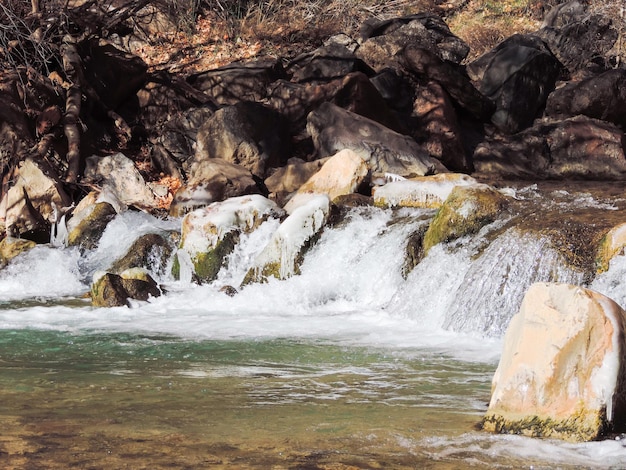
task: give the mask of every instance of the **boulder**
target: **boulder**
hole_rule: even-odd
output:
[[[418,126],[413,135],[417,142],[433,157],[442,162],[445,167],[452,171],[471,172],[474,168],[465,150],[461,137],[461,132],[455,109],[449,95],[438,82],[430,81],[418,88],[412,114],[417,118]]]
[[[459,185],[454,187],[430,224],[424,236],[423,247],[426,254],[435,244],[452,241],[464,236],[476,233],[484,226],[495,221],[498,217],[508,206],[508,199],[495,189],[485,184],[477,184],[473,185]]]
[[[244,167],[219,159],[207,159],[200,162],[195,162],[192,166],[188,183],[177,191],[171,204],[169,212],[174,216],[181,216],[193,209],[204,206],[233,197],[262,193],[261,189],[251,172]]]
[[[548,46],[554,55],[571,75],[577,75],[587,69],[594,71],[605,70],[608,64],[606,60],[607,54],[613,47],[619,35],[610,17],[602,15],[587,13],[560,27],[543,27],[537,33]]]
[[[371,119],[395,130],[400,130],[402,126],[377,89],[363,72],[354,72],[337,79],[322,83],[309,83],[305,84],[289,82],[285,80],[279,80],[271,85],[269,92],[268,104],[289,120],[292,132],[296,133],[305,127],[307,114],[324,102],[331,102],[343,108]]]
[[[546,105],[545,116],[560,119],[582,115],[610,122],[620,126],[622,130],[626,130],[626,86],[626,69],[613,69],[577,82],[570,82],[555,90],[549,95]]]
[[[133,206],[140,209],[150,210],[159,207],[159,201],[155,194],[146,182],[132,160],[127,157],[122,153],[117,153],[112,155],[100,156],[95,155],[88,158],[84,175],[87,180],[99,184],[104,192],[108,192],[124,206]]]
[[[247,62],[237,62],[215,69],[190,76],[188,81],[193,87],[209,96],[219,105],[233,105],[242,101],[261,101],[266,97],[267,87],[273,82],[286,76],[279,59],[269,58],[262,58]]]
[[[162,125],[155,140],[155,144],[161,146],[174,161],[178,165],[184,165],[195,154],[198,129],[214,114],[214,110],[210,107],[194,107],[178,113]],[[160,168],[166,170],[169,168]]]
[[[92,305],[95,307],[111,307],[127,305],[129,299],[145,301],[152,297],[160,296],[161,292],[157,284],[144,270],[138,269],[130,269],[118,275],[110,273],[96,273],[91,288]]]
[[[291,82],[304,82],[316,80],[328,80],[337,78],[341,78],[353,72],[367,70],[367,68],[355,55],[352,49],[336,42],[330,42],[314,50],[314,51],[301,54],[290,61],[286,71],[291,77]]]
[[[524,47],[538,50],[550,54],[550,50],[541,38],[535,34],[513,34],[499,43],[493,48],[472,61],[467,65],[466,70],[469,77],[473,82],[480,83],[483,79],[485,72],[489,67],[491,62],[497,54],[504,50],[512,48]]]
[[[267,282],[268,278],[273,277],[279,279],[285,279],[300,273],[300,267],[305,253],[314,243],[327,221],[330,213],[330,199],[324,195],[318,195],[312,197],[307,203],[297,208],[284,220],[267,245],[254,261],[254,265],[248,272],[242,282],[242,286],[255,282]]]
[[[6,193],[0,205],[4,214],[7,232],[24,237],[34,237],[39,241],[48,241],[39,239],[49,233],[49,223],[55,222],[59,211],[65,207],[70,206],[72,201],[63,188],[61,181],[52,167],[42,160],[38,161],[28,158],[19,163],[14,177],[15,183]]]
[[[473,161],[476,173],[502,178],[554,178],[559,179],[574,178],[620,180],[626,173],[626,162],[624,152],[624,133],[613,124],[581,116],[573,118],[555,122],[540,122],[531,128],[514,135],[489,139],[478,145],[473,155]]]
[[[7,265],[9,262],[20,254],[29,250],[36,246],[36,242],[29,240],[10,237],[5,237],[0,242],[0,269]]]
[[[113,206],[107,202],[98,202],[97,200],[90,204],[85,204],[77,208],[74,212],[72,218],[67,222],[68,238],[67,242],[68,246],[77,246],[82,250],[92,250],[96,248],[101,237],[109,222],[115,217],[117,213]]]
[[[494,54],[485,70],[479,85],[480,91],[489,98],[495,102],[496,109],[490,120],[502,131],[508,133],[516,133],[532,125],[535,118],[543,112],[548,95],[554,88],[559,75],[561,66],[556,58],[541,47],[537,48],[513,43],[508,43],[507,47],[502,47]]]
[[[615,256],[623,254],[626,247],[626,223],[622,223],[610,229],[602,239],[598,248],[596,259],[597,272],[600,273],[608,270],[610,262]]]
[[[184,216],[182,223],[181,243],[179,249],[186,252],[191,262],[195,277],[200,283],[214,280],[226,262],[226,257],[231,253],[241,233],[250,233],[270,217],[279,217],[283,215],[283,211],[273,202],[259,195],[234,197],[222,202],[216,202],[204,208],[197,209]],[[174,264],[175,276],[180,264]]]
[[[565,284],[536,283],[531,286],[524,297],[519,313],[512,318],[504,338],[504,349],[492,382],[491,400],[482,424],[485,430],[575,441],[589,441],[599,438],[609,431],[623,429],[626,422],[626,394],[624,326],[626,322],[625,313],[615,302],[591,290]]]
[[[464,174],[450,173],[443,173],[437,175],[418,177],[407,180],[392,181],[382,186],[376,187],[373,192],[374,204],[379,207],[406,207],[429,208],[439,208],[449,196],[453,189],[458,186],[465,186],[478,184],[476,180],[470,176]]]
[[[469,46],[462,40],[453,34],[442,18],[436,15],[428,13],[420,13],[413,15],[385,20],[372,19],[367,21],[362,25],[360,34],[362,43],[356,54],[374,69],[379,72],[388,66],[391,60],[407,46],[412,45],[430,50],[435,53],[444,60],[456,63],[461,63],[469,52]]]
[[[285,210],[290,214],[298,207],[310,199],[311,195],[326,194],[331,201],[340,196],[355,193],[359,187],[365,180],[368,175],[368,167],[364,160],[352,150],[344,149],[328,159],[319,171],[310,177],[298,190],[285,206]]]
[[[264,183],[269,193],[274,195],[292,193],[298,189],[312,176],[320,170],[323,165],[327,162],[330,157],[324,158],[307,162],[297,158],[290,159],[287,165],[276,169],[269,177],[265,179]]]
[[[320,156],[333,155],[342,149],[351,149],[366,161],[372,174],[394,173],[403,176],[422,176],[434,172],[437,168],[442,169],[442,165],[436,160],[431,157],[411,138],[391,130],[371,120],[338,107],[330,103],[324,103],[316,110],[310,113],[307,121],[307,129]]]
[[[219,158],[241,166],[247,169],[254,175],[263,179],[268,168],[281,166],[288,159],[290,139],[287,129],[287,124],[276,111],[259,103],[247,102],[242,102],[235,105],[225,107],[219,110],[198,129],[196,151],[191,165],[212,158]]]
[[[411,45],[404,52],[403,57],[406,68],[412,72],[429,80],[437,81],[446,91],[457,105],[465,110],[475,119],[482,121],[488,121],[495,109],[493,102],[476,89],[460,66],[446,62],[429,50]]]
[[[114,262],[109,270],[114,273],[119,273],[132,268],[141,268],[153,273],[163,273],[173,250],[172,242],[160,234],[154,233],[148,233],[141,236],[135,240],[124,256]]]

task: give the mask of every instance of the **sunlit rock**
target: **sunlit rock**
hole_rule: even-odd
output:
[[[28,158],[19,163],[17,173],[12,179],[16,182],[6,193],[0,205],[0,218],[4,216],[7,232],[16,235],[23,235],[29,232],[41,232],[45,234],[49,231],[47,224],[54,222],[57,214],[55,208],[60,209],[71,205],[71,199],[64,190],[61,182],[52,169],[44,161],[36,162]]]
[[[476,185],[454,187],[434,218],[424,236],[424,249],[426,253],[433,246],[442,242],[448,242],[479,231],[482,227],[494,221],[508,205],[508,199],[495,189],[485,184],[474,184]]]
[[[217,158],[212,158],[193,163],[190,168],[190,175],[187,184],[179,189],[176,193],[170,207],[170,215],[181,216],[195,209],[203,207],[215,202],[223,201],[229,198],[253,194],[260,194],[261,190],[251,172],[242,166]]]
[[[10,261],[22,253],[34,248],[37,244],[33,241],[11,237],[5,237],[0,243],[0,268],[4,267]]]
[[[85,173],[85,178],[100,182],[103,188],[112,193],[119,201],[128,206],[133,206],[142,209],[152,209],[159,206],[158,198],[150,188],[136,167],[133,161],[120,152],[116,154],[107,156],[93,156],[88,158]]]
[[[457,173],[443,173],[435,175],[422,177],[417,177],[405,180],[393,181],[379,187],[374,188],[374,205],[381,207],[406,207],[429,208],[439,208],[448,197],[452,191],[457,186],[462,186],[473,185],[477,183],[475,179],[468,175]]]
[[[94,275],[94,280],[91,287],[91,291],[92,305],[98,307],[111,307],[127,305],[128,300],[132,299],[145,301],[152,297],[160,296],[161,292],[158,285],[144,269],[134,268],[125,271],[120,274],[106,273],[99,272]]]
[[[199,281],[209,281],[215,279],[227,256],[233,249],[238,240],[240,234],[250,232],[270,217],[280,217],[284,212],[275,203],[260,195],[251,195],[232,198],[222,202],[216,202],[206,207],[189,213],[183,218],[180,250],[185,251],[190,257],[195,275]],[[175,262],[174,275],[178,275],[179,265]]]
[[[114,218],[117,213],[113,207],[108,202],[97,202],[90,199],[90,204],[81,205],[79,210],[75,211],[73,217],[67,222],[68,234],[68,246],[77,246],[84,250],[91,250],[96,248],[101,237],[108,223]]]
[[[327,161],[319,171],[309,178],[307,182],[302,185],[297,192],[289,201],[285,206],[285,210],[290,214],[298,207],[310,199],[310,194],[325,194],[332,200],[339,196],[354,193],[363,182],[368,174],[368,167],[364,160],[352,150],[345,149],[338,152]]]
[[[598,438],[608,431],[622,429],[626,423],[626,394],[624,325],[626,321],[626,314],[615,302],[593,291],[567,284],[536,283],[531,286],[522,303],[519,313],[512,318],[504,338],[504,350],[493,379],[491,401],[482,425],[484,429],[498,432],[557,438],[573,441],[588,441]]]
[[[247,273],[242,284],[246,285],[252,282],[264,282],[270,277],[285,279],[300,273],[299,268],[304,254],[313,243],[328,219],[330,212],[330,199],[324,195],[315,195],[305,204],[295,209],[291,215],[284,220],[267,245],[255,260],[254,265]]]
[[[288,195],[296,191],[312,176],[319,171],[329,157],[321,159],[318,159],[310,162],[306,162],[298,158],[293,158],[289,160],[288,164],[275,170],[269,177],[265,179],[264,183],[270,194],[271,198],[279,203]]]
[[[596,262],[598,272],[603,272],[608,270],[611,259],[616,256],[623,253],[626,246],[626,223],[623,223],[614,227],[605,235],[601,241],[598,251]]]

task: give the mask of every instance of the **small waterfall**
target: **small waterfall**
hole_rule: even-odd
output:
[[[551,247],[549,239],[539,235],[521,232],[513,227],[494,240],[478,259],[472,262],[456,294],[449,311],[445,314],[444,328],[456,331],[483,333],[489,336],[501,336],[505,331],[512,316],[518,311],[524,296],[530,285],[536,282],[561,282],[580,285],[584,282],[585,273],[570,267],[561,254]]]
[[[188,252],[184,250],[180,249],[176,251],[176,256],[178,260],[179,268],[179,282],[183,285],[189,285],[192,283],[193,279],[194,270],[192,261]]]

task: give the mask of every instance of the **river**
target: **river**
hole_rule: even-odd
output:
[[[93,274],[121,255],[140,233],[177,229],[180,220],[159,220],[140,212],[121,213],[108,227],[97,250],[82,255],[77,249],[41,245],[16,259],[0,273],[0,462],[3,468],[268,468],[283,469],[468,468],[626,468],[626,437],[581,444],[489,434],[478,429],[489,400],[491,380],[502,348],[502,336],[527,287],[534,281],[585,283],[585,274],[568,266],[545,240],[521,234],[503,218],[474,237],[436,248],[407,275],[403,276],[406,239],[432,216],[432,211],[357,209],[343,222],[326,230],[305,259],[299,276],[246,287],[232,298],[219,290],[224,285],[239,285],[249,264],[278,225],[270,220],[253,234],[243,237],[216,282],[200,286],[170,279],[168,265],[157,274],[168,293],[162,297],[115,308],[93,308],[84,297]],[[608,272],[596,277],[590,285],[625,305],[625,256],[617,256]],[[562,202],[577,207],[621,210],[621,203],[561,192]],[[517,198],[539,197],[533,188],[516,192]]]

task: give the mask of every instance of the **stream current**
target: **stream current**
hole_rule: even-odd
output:
[[[223,285],[238,285],[254,258],[276,228],[278,221],[269,221],[249,236],[243,236],[215,283],[199,286],[171,280],[167,265],[157,275],[168,291],[165,296],[116,308],[93,308],[85,298],[92,274],[123,254],[141,233],[178,229],[180,220],[159,220],[142,213],[126,212],[110,223],[96,251],[82,255],[75,249],[40,246],[20,256],[0,272],[0,467],[5,468],[236,468],[316,469],[381,468],[626,468],[626,438],[579,444],[484,433],[478,426],[489,401],[491,381],[502,347],[502,336],[527,287],[536,280],[584,284],[586,275],[565,263],[546,240],[522,234],[502,219],[471,238],[435,248],[408,274],[403,276],[406,240],[432,216],[432,211],[408,210],[394,211],[369,208],[354,210],[344,222],[326,230],[306,256],[299,276],[246,287],[232,298],[219,291]],[[596,277],[589,286],[626,305],[626,256],[617,256],[607,272]],[[608,201],[563,191],[549,194],[550,203],[585,209],[621,211],[624,200]],[[516,197],[538,200],[543,197],[534,188],[517,191]]]

